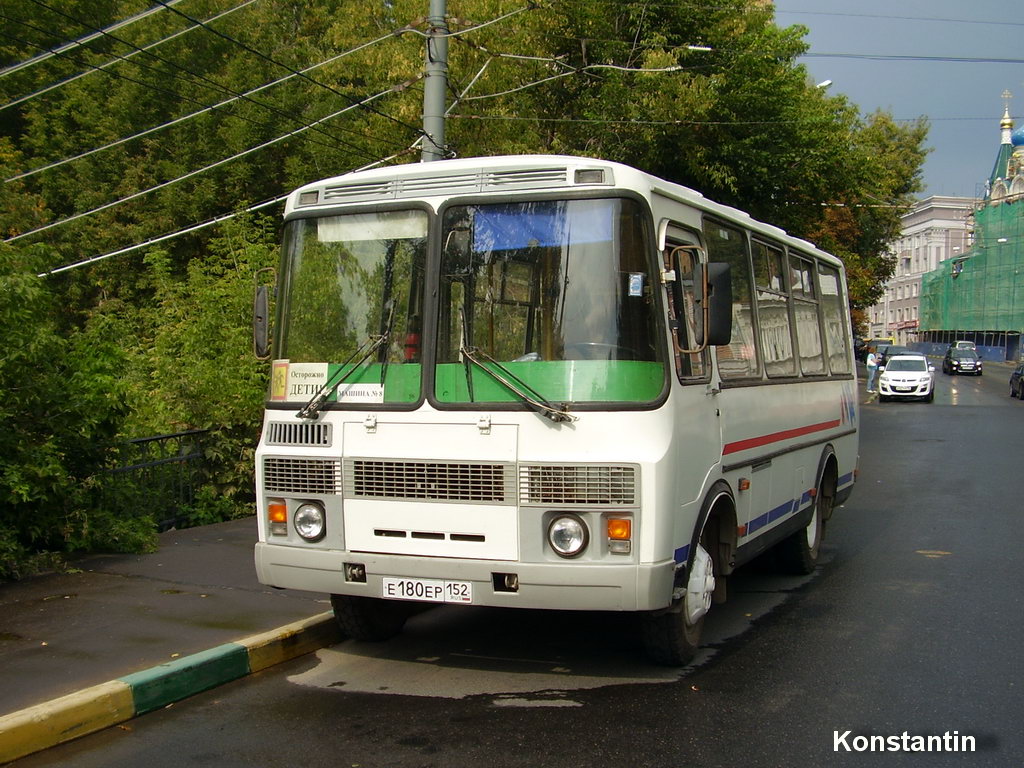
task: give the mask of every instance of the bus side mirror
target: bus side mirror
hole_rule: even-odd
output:
[[[255,358],[262,360],[269,359],[271,353],[270,344],[270,330],[269,319],[271,286],[258,283],[264,273],[268,273],[272,281],[276,283],[276,271],[272,266],[258,270],[254,275],[255,285],[253,311],[253,347]]]
[[[253,316],[253,344],[254,354],[257,359],[265,360],[270,357],[269,326],[269,288],[265,285],[258,285],[255,290]]]
[[[700,289],[695,301],[696,340],[701,349],[705,346],[727,345],[731,342],[732,328],[732,297],[730,267],[728,263],[711,262],[696,264],[694,270],[695,282]]]

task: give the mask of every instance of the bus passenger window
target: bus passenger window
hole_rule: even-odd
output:
[[[825,325],[825,337],[830,370],[834,374],[850,374],[849,341],[851,336],[847,329],[846,321],[847,311],[843,304],[839,271],[832,267],[819,263],[819,283],[821,290],[821,304]]]
[[[732,339],[731,344],[715,347],[720,373],[723,379],[751,378],[759,375],[753,319],[753,301],[751,283],[751,268],[748,253],[746,232],[713,220],[705,220],[704,231],[707,244],[709,262],[724,262],[729,264],[732,286],[733,310]]]
[[[790,300],[785,267],[785,255],[782,250],[754,240],[753,247],[761,348],[767,376],[794,376],[797,372],[790,317]]]
[[[791,275],[795,314],[798,346],[801,370],[804,374],[819,375],[825,373],[824,357],[819,320],[819,313],[817,295],[814,284],[813,262],[791,253],[790,258]]]

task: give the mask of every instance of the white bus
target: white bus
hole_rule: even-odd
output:
[[[306,185],[289,196],[277,296],[271,383],[256,464],[259,529],[255,557],[259,580],[267,585],[328,593],[343,631],[357,639],[380,640],[398,633],[419,602],[543,609],[635,612],[648,655],[659,664],[684,665],[697,651],[705,612],[726,596],[725,581],[734,568],[774,546],[784,567],[804,574],[814,569],[827,520],[853,489],[858,461],[858,405],[844,271],[839,259],[699,193],[620,164],[574,156],[512,156],[441,161],[353,173]]]

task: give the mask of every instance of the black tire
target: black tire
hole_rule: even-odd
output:
[[[698,650],[704,622],[703,616],[694,624],[690,624],[685,617],[685,607],[681,606],[660,614],[644,616],[641,620],[642,639],[646,655],[652,662],[664,666],[684,666],[692,660]]]
[[[699,650],[704,621],[704,614],[693,622],[689,621],[690,578],[683,598],[668,610],[646,614],[641,619],[641,636],[647,658],[659,665],[676,667],[688,664]],[[706,522],[700,538],[699,548],[708,556],[704,572],[710,569],[712,573],[716,570],[711,552],[716,548],[708,541],[707,533],[715,523],[713,518]],[[698,562],[696,551],[689,564],[687,573],[691,575]]]
[[[368,597],[341,595],[331,595],[331,603],[335,617],[343,633],[354,639],[364,641],[380,641],[388,639],[400,633],[410,614],[410,604],[401,602]]]
[[[816,567],[825,529],[825,522],[831,515],[835,503],[836,488],[834,476],[826,470],[818,486],[813,505],[812,518],[806,527],[788,537],[776,545],[777,563],[783,572],[799,575],[806,575],[812,573]]]

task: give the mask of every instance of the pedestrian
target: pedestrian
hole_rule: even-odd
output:
[[[875,393],[875,381],[878,365],[878,359],[875,351],[875,347],[869,347],[866,359],[867,375],[867,393]]]

